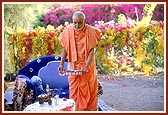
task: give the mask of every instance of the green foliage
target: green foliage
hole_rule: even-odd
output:
[[[42,27],[46,27],[46,26],[43,22],[44,15],[40,15],[36,16],[36,20],[33,22],[33,28],[37,28],[38,26]]]

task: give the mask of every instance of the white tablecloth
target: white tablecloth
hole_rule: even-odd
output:
[[[49,106],[48,102],[44,102],[43,104],[39,104],[39,102],[36,102],[32,104],[27,106],[23,111],[37,111],[35,112],[40,111],[75,111],[75,101],[71,99],[60,98],[56,100],[58,101],[56,101],[53,97],[52,99],[52,104],[50,105]]]

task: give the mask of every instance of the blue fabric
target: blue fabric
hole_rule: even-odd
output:
[[[28,76],[23,75],[19,75],[18,78],[24,78],[26,81],[26,86],[27,84],[26,89],[28,91],[33,90],[34,91],[33,96],[33,98],[32,102],[35,102],[37,94],[36,95],[35,87],[34,83],[31,81],[32,80],[27,77]]]
[[[39,71],[38,76],[42,79],[43,83],[42,81],[44,89],[46,89],[46,84],[48,84],[50,89],[55,89],[53,90],[52,91],[53,94],[58,94],[60,98],[65,97],[65,98],[69,98],[69,89],[68,76],[60,76],[57,70],[58,67],[60,63],[60,61],[53,61],[49,62],[46,66],[41,68]],[[66,61],[64,64],[64,70],[66,69],[67,65]]]
[[[39,92],[36,90],[40,90],[39,87],[35,86],[35,85],[31,80],[32,77],[34,76],[38,76],[41,78],[44,91],[46,92],[46,84],[49,84],[50,88],[53,89],[57,88],[62,90],[58,92],[55,91],[56,94],[59,94],[60,98],[61,97],[69,98],[69,91],[68,76],[63,76],[65,77],[59,76],[57,69],[58,68],[61,58],[60,56],[55,56],[49,55],[51,56],[46,56],[35,59],[30,62],[21,69],[19,70],[18,75],[23,78],[26,78],[27,88],[25,89],[30,90],[30,88],[34,90],[34,102],[38,95],[42,93],[43,92]],[[46,72],[41,72],[43,73],[42,76],[39,76],[39,74],[40,69],[44,68],[47,64],[49,64],[49,68],[48,66],[47,70],[44,69],[43,71],[48,71]],[[49,62],[56,61],[58,62],[54,65]],[[68,62],[67,58],[65,61],[66,62]],[[50,68],[50,64],[54,66],[52,66]],[[65,62],[65,67],[67,66]]]
[[[55,94],[54,95],[56,94],[59,95],[59,98],[69,98],[69,88],[65,89],[55,89],[51,90],[51,94]]]
[[[42,85],[42,81],[40,77],[36,76],[33,76],[31,79],[31,80],[34,84],[36,93],[36,96],[39,96],[41,94],[46,94],[47,93],[44,89]]]
[[[48,84],[51,90],[52,89],[56,89],[54,88],[61,89],[65,89],[69,87],[68,80],[68,76],[60,76],[57,70],[58,67],[60,63],[60,61],[52,61],[50,62],[44,67],[39,70],[38,76],[42,79],[43,83],[43,86],[45,89],[46,85],[47,84]],[[64,70],[67,66],[67,63],[65,61],[64,66]]]
[[[22,69],[19,70],[18,74],[20,75],[24,75],[30,78],[30,79],[34,76],[36,75],[37,77],[39,69],[43,67],[44,65],[45,67],[47,63],[51,61],[60,61],[61,59],[61,57],[60,56],[56,56],[50,55],[51,56],[46,56],[38,58],[33,60],[29,63],[25,65]]]
[[[32,89],[33,91],[35,88],[34,84],[31,80],[31,79],[24,75],[20,75],[17,77],[26,79],[26,83],[27,85],[26,89],[28,90]]]

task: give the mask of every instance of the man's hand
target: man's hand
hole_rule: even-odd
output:
[[[63,70],[63,65],[60,64],[58,68],[58,72],[62,74],[64,73]]]
[[[89,72],[88,71],[88,66],[85,65],[82,70],[82,74]]]

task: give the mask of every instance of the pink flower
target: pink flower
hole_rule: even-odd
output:
[[[97,38],[98,41],[102,40],[101,39],[101,37]]]

